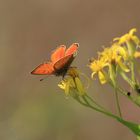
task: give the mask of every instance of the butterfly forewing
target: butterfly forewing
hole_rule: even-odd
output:
[[[41,64],[31,72],[31,74],[40,75],[49,75],[54,74],[54,69],[52,64],[50,63],[43,63],[45,64]]]
[[[76,53],[79,45],[78,43],[74,43],[66,50],[65,55],[65,56],[70,55]]]
[[[67,48],[63,45],[62,45],[54,51],[51,56],[51,61],[54,63],[58,61],[59,60],[64,57],[65,53],[65,49]]]

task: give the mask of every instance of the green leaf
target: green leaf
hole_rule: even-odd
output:
[[[140,124],[138,124],[131,122],[123,120],[124,119],[117,118],[118,121],[127,127],[137,136],[138,140],[140,140]]]

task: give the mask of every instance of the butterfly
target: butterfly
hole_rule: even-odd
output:
[[[32,71],[31,74],[38,75],[53,75],[60,76],[64,77],[66,74],[70,66],[77,54],[77,50],[79,46],[79,44],[77,43],[73,43],[70,47],[66,49],[66,46],[65,45],[61,45],[55,50],[53,52],[51,56],[51,60],[42,64],[41,64]]]

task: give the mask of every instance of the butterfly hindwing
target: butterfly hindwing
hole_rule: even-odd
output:
[[[31,74],[38,75],[49,75],[54,74],[54,69],[52,64],[50,63],[43,63],[45,64],[41,64],[31,72]]]
[[[54,64],[55,74],[58,75],[65,75],[65,73],[66,73],[68,69],[75,57],[72,53],[71,55],[66,56],[61,59]]]

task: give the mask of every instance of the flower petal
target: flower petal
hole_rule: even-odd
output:
[[[129,72],[130,70],[127,66],[120,61],[118,63],[121,69],[126,72]]]
[[[85,93],[84,87],[83,87],[82,83],[78,77],[76,77],[75,80],[76,86],[78,91],[80,95],[84,95]]]
[[[99,79],[101,83],[101,84],[105,84],[107,81],[104,74],[100,71],[99,70],[98,75]]]

